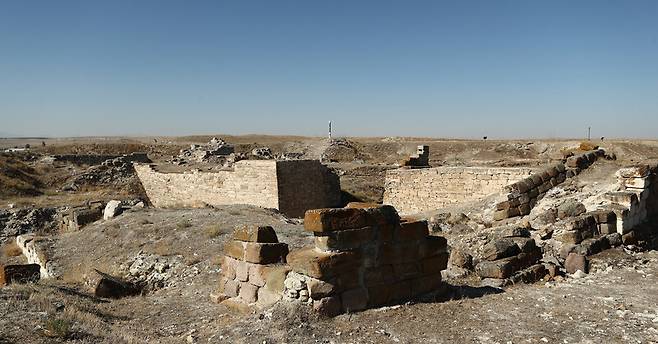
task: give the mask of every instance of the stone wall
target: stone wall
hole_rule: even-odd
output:
[[[248,204],[268,208],[275,208],[290,216],[302,216],[304,211],[311,208],[336,206],[340,199],[340,187],[336,176],[317,161],[298,160],[294,161],[245,160],[235,163],[233,171],[169,173],[158,172],[150,165],[135,164],[135,170],[152,204],[156,207],[197,207],[207,205]]]
[[[384,204],[392,205],[402,214],[410,214],[437,209],[456,204],[479,200],[493,193],[501,192],[504,187],[529,176],[534,170],[530,168],[464,167],[436,167],[438,168],[414,169],[387,170],[384,195]]]
[[[322,315],[333,316],[341,313],[359,311],[368,308],[398,303],[438,290],[441,284],[441,271],[446,268],[448,259],[447,242],[443,237],[429,236],[427,223],[423,221],[402,222],[392,206],[379,206],[360,203],[351,203],[345,208],[322,209],[310,210],[305,214],[304,225],[306,230],[314,233],[315,246],[292,251],[286,259],[292,270],[284,282],[286,300],[309,303]]]
[[[316,160],[302,160],[296,161],[277,161],[278,198],[279,196],[279,210],[290,216],[299,217],[303,217],[306,210],[319,208],[340,206],[341,201],[340,184],[338,176],[333,173],[325,166],[321,164]]]

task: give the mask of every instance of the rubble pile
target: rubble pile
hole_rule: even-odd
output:
[[[217,163],[223,165],[229,165],[240,159],[236,159],[234,146],[229,144],[223,140],[218,138],[212,138],[207,144],[203,145],[192,144],[189,149],[182,149],[177,157],[174,157],[170,162],[174,164],[181,165],[191,162],[198,163]]]

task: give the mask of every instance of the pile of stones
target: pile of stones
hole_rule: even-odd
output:
[[[310,210],[305,213],[304,226],[307,231],[313,232],[316,245],[291,252],[287,259],[292,271],[284,282],[286,299],[311,303],[313,308],[322,315],[331,316],[404,301],[437,290],[441,285],[441,271],[445,269],[448,261],[447,242],[443,237],[430,236],[426,221],[401,221],[394,207],[351,202],[346,208],[333,208]]]
[[[181,165],[187,163],[188,161],[201,163],[206,162],[220,162],[227,163],[228,160],[233,160],[232,157],[235,151],[234,146],[229,144],[222,139],[212,138],[207,144],[203,145],[192,144],[189,149],[183,149],[180,151],[178,156],[171,160],[171,163]]]

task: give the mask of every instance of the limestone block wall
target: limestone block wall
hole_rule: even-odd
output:
[[[437,209],[456,204],[479,200],[490,194],[501,192],[505,186],[516,182],[531,175],[534,170],[530,168],[464,167],[436,167],[438,168],[415,169],[400,169],[387,171],[384,195],[384,204],[393,205],[400,214],[410,214]]]
[[[59,275],[58,268],[55,262],[49,259],[47,252],[50,248],[51,244],[50,239],[43,237],[39,237],[33,234],[24,234],[16,237],[16,244],[21,250],[23,255],[27,258],[28,264],[36,264],[40,266],[40,277],[43,279],[50,278],[54,278]]]
[[[323,165],[317,160],[299,160],[297,161],[281,161],[277,162],[277,171],[279,206],[279,210],[286,214],[296,217],[303,217],[306,210],[319,208],[339,206],[341,201],[340,184],[338,176],[330,171],[327,167]]]
[[[278,191],[275,161],[240,161],[235,164],[234,171],[169,173],[157,172],[151,165],[134,164],[135,170],[142,184],[151,203],[156,207],[196,207],[204,205],[249,204],[258,206],[278,209]]]
[[[340,188],[338,177],[317,160],[276,161],[271,160],[246,160],[235,163],[233,171],[173,173],[158,172],[151,165],[135,164],[135,170],[152,204],[156,207],[196,207],[206,205],[248,204],[268,208],[275,208],[290,216],[301,217],[307,209],[336,206],[340,203]]]

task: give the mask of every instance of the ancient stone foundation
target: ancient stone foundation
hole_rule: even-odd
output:
[[[395,209],[390,206],[372,206],[361,204],[350,204],[347,208],[309,210],[304,219],[305,229],[314,233],[315,246],[291,252],[287,259],[292,270],[285,282],[285,298],[312,303],[315,310],[327,316],[400,302],[435,290],[441,285],[441,271],[446,268],[448,257],[446,240],[441,237],[429,236],[426,222],[401,222]]]
[[[518,181],[531,175],[534,170],[529,168],[464,167],[439,167],[435,168],[415,169],[400,169],[387,171],[386,176],[384,196],[384,204],[392,205],[403,215],[438,209],[453,205],[479,200],[491,194],[501,192],[505,186]]]
[[[157,172],[152,165],[135,164],[135,170],[152,204],[157,207],[197,207],[207,205],[249,204],[267,208],[275,208],[289,216],[301,217],[307,209],[336,206],[340,204],[340,184],[337,176],[326,167],[316,160],[268,161],[245,160],[235,163],[233,171],[172,173]]]

